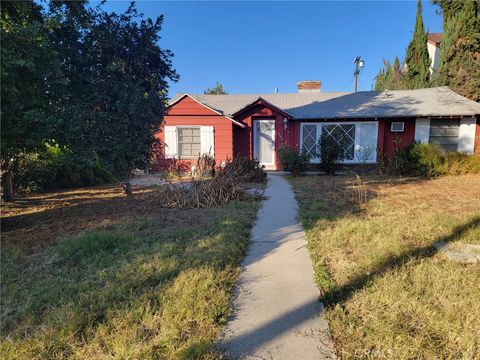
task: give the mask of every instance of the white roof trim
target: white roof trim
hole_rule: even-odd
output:
[[[199,101],[192,96],[187,93],[186,93],[181,96],[171,103],[170,103],[168,107],[170,107],[177,103],[181,100],[186,97],[189,97],[200,105],[208,109],[221,116],[222,116],[231,121],[235,124],[245,129],[246,125],[239,122],[219,111],[213,108],[212,108],[205,104]]]
[[[279,112],[292,118],[294,118],[294,116],[286,111],[268,101],[264,98],[260,96],[252,102],[246,105],[245,106],[234,113],[231,115],[235,115],[243,111],[249,107],[255,104],[256,102],[261,101],[265,102],[267,105]]]

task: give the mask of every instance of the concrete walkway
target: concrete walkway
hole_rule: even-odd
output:
[[[258,215],[257,222],[252,231],[252,241],[247,255],[242,264],[242,270],[237,287],[234,303],[235,315],[227,325],[224,336],[220,343],[230,359],[288,359],[301,360],[334,358],[333,348],[326,321],[323,317],[323,307],[319,300],[319,292],[314,284],[313,271],[302,227],[297,221],[297,206],[291,186],[283,177],[270,174],[265,194],[268,198],[263,203]]]

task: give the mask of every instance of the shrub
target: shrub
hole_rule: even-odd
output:
[[[457,175],[461,174],[474,173],[480,173],[480,154],[471,155],[467,155],[456,152],[445,154],[445,161],[448,174]]]
[[[380,166],[379,168],[380,172],[392,175],[399,175],[411,173],[409,167],[411,163],[409,156],[410,154],[408,148],[397,148],[392,156],[386,156],[379,152],[379,162]]]
[[[262,183],[266,181],[267,175],[264,169],[257,160],[250,159],[245,157],[237,157],[232,160],[228,160],[223,168],[220,169],[217,176],[225,176],[229,177],[234,178],[238,181],[243,182],[249,182]]]
[[[36,153],[25,153],[21,155],[15,173],[15,182],[16,190],[22,192],[40,192],[57,189],[86,186],[93,186],[116,181],[115,177],[101,165],[98,157],[95,155],[90,164],[82,165],[69,150],[61,148],[55,145],[46,145],[44,150]]]
[[[435,176],[443,174],[445,172],[444,163],[444,156],[438,147],[432,144],[427,144],[415,143],[408,148],[412,169],[409,171],[413,174],[424,176]]]
[[[386,173],[396,175],[423,176],[435,176],[451,174],[480,173],[480,155],[468,155],[457,152],[445,152],[433,144],[422,144],[417,142],[402,149],[397,149],[395,153],[392,157],[388,158],[380,155],[380,171]]]
[[[318,145],[318,153],[320,160],[320,168],[328,175],[334,175],[336,166],[338,162],[344,160],[346,155],[345,152],[345,141],[342,137],[340,140],[334,138],[330,135],[322,132],[322,134],[320,137]]]
[[[308,168],[310,157],[307,153],[296,150],[291,147],[287,145],[283,145],[278,149],[278,153],[281,165],[284,170],[291,172],[292,176],[300,176]]]

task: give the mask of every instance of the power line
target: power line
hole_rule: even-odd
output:
[[[351,83],[354,79],[354,75],[350,77],[337,91],[338,92],[340,92],[345,89],[345,87]]]

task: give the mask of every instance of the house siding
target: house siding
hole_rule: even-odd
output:
[[[158,150],[158,154],[154,154],[151,166],[152,171],[159,171],[170,167],[173,163],[173,159],[165,159],[164,145],[165,141],[164,126],[214,126],[214,157],[218,166],[222,162],[233,158],[233,127],[237,127],[231,120],[224,117],[205,107],[188,97],[185,97],[170,108],[159,131],[156,133],[155,138],[159,140],[160,146]],[[178,167],[183,171],[188,171],[192,164],[196,163],[196,159],[178,159]]]
[[[396,150],[412,144],[415,138],[415,118],[389,118],[387,119],[379,119],[379,126],[378,147],[382,154],[387,157],[392,156]],[[404,122],[404,132],[391,132],[391,126],[392,122]]]

